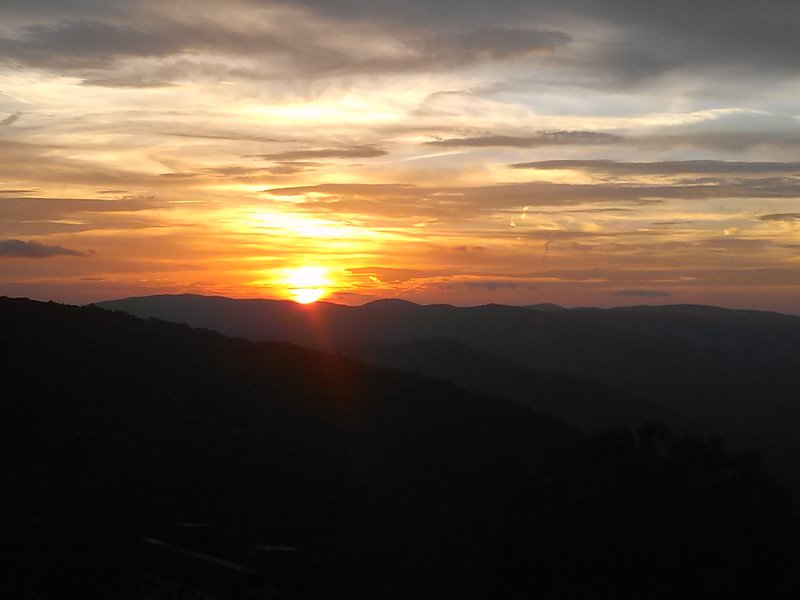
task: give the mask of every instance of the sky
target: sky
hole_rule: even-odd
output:
[[[800,313],[800,4],[795,0],[674,0],[655,3],[630,0],[306,0],[291,2],[259,0],[1,0],[0,5],[0,294],[81,304],[126,296],[180,293],[361,303],[392,296],[422,303],[597,306],[696,303]]]

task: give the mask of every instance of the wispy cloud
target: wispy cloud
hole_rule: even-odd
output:
[[[291,150],[275,153],[261,154],[256,157],[266,160],[283,162],[288,161],[295,161],[313,159],[341,159],[364,158],[372,158],[386,155],[387,151],[381,148],[370,145],[363,145],[361,146],[355,146],[335,148],[322,148],[298,150]]]
[[[3,127],[12,125],[18,121],[21,115],[20,113],[14,113],[3,119],[0,122],[0,127]]]
[[[760,216],[758,220],[765,221],[785,221],[789,222],[794,221],[800,221],[800,213],[774,213]]]
[[[23,258],[42,259],[63,256],[87,256],[86,253],[63,247],[46,245],[31,241],[27,242],[15,239],[7,239],[5,240],[0,240],[0,258]]]
[[[669,297],[673,294],[664,291],[650,290],[636,290],[632,289],[630,290],[622,290],[614,292],[615,296],[630,298],[662,298]]]
[[[620,136],[607,133],[591,131],[539,131],[529,136],[491,135],[490,134],[471,137],[439,139],[425,142],[429,145],[445,147],[495,147],[528,148],[557,145],[603,145],[616,143],[622,140]]]
[[[596,160],[552,160],[515,163],[509,166],[516,169],[556,170],[575,170],[621,176],[638,175],[725,174],[756,174],[775,173],[800,174],[800,162],[755,162],[708,160],[663,161],[645,162],[628,162],[594,159]]]

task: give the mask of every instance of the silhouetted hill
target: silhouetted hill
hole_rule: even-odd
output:
[[[5,505],[0,524],[10,556],[2,565],[2,591],[45,598],[138,598],[138,538],[168,536],[175,523],[208,523],[220,536],[214,555],[233,559],[256,544],[290,544],[302,549],[297,578],[282,598],[428,598],[561,597],[614,599],[622,597],[683,597],[700,588],[712,598],[730,594],[730,589],[787,599],[797,595],[797,521],[788,498],[760,469],[755,457],[728,457],[716,443],[673,439],[661,425],[587,440],[558,421],[504,401],[470,394],[450,385],[399,371],[363,366],[342,358],[281,343],[256,343],[156,320],[144,321],[104,310],[0,298],[0,381],[0,435]],[[630,593],[629,569],[644,570],[655,591],[648,596]]]
[[[323,303],[304,306],[289,302],[179,296],[157,296],[100,303],[103,307],[127,311],[138,316],[155,316],[255,339],[287,340],[304,345],[325,348],[357,344],[402,344],[440,338],[450,339],[539,372],[575,376],[622,390],[672,414],[681,414],[743,440],[750,439],[765,452],[772,464],[800,493],[800,443],[794,427],[800,420],[800,403],[797,399],[800,377],[796,364],[800,351],[800,317],[757,311],[732,310],[703,306],[646,306],[611,309],[538,310],[534,308],[491,305],[464,308],[445,305],[420,306],[405,302],[377,302],[359,308]],[[452,381],[471,387],[461,371]]]
[[[706,433],[712,429],[699,424],[676,412],[644,401],[622,390],[571,375],[550,374],[535,371],[514,361],[472,348],[462,343],[447,339],[432,339],[399,344],[358,344],[338,346],[337,352],[363,363],[401,369],[452,382],[473,392],[511,399],[539,412],[551,414],[587,432],[614,429],[624,427],[635,428],[649,421],[662,421],[674,429]]]
[[[540,303],[542,304],[529,305],[528,308],[545,312],[562,312],[570,310],[566,308],[552,303]]]
[[[95,594],[107,595],[136,540],[177,522],[209,522],[234,537],[257,543],[290,543],[311,551],[319,566],[319,585],[340,585],[351,593],[356,579],[361,597],[410,597],[418,586],[469,587],[469,571],[491,522],[474,517],[506,494],[550,454],[576,436],[557,420],[505,403],[468,394],[450,385],[399,372],[361,366],[344,359],[280,343],[252,343],[161,321],[144,321],[104,310],[4,299],[0,302],[0,378],[3,382],[1,425],[3,453],[12,463],[4,475],[11,511],[3,513],[3,531],[16,554],[5,576],[62,588],[65,597],[96,584]],[[439,569],[455,569],[447,578],[437,575]],[[438,565],[424,564],[431,554],[437,556]]]

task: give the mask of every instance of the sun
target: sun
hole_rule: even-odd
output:
[[[310,266],[305,266],[296,268],[284,269],[285,277],[282,283],[296,302],[303,304],[307,304],[315,302],[326,296],[329,292],[328,288],[331,283],[328,273],[328,269],[324,267]]]

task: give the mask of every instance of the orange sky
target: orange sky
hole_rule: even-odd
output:
[[[797,107],[800,78],[793,59],[800,17],[794,3],[779,1],[768,15],[743,2],[711,3],[701,15],[688,0],[669,2],[669,17],[620,2],[501,2],[490,12],[479,2],[385,2],[380,10],[368,2],[165,2],[107,0],[9,1],[0,6],[0,294],[82,303],[125,296],[185,292],[243,297],[326,299],[353,305],[384,296],[423,302],[595,305],[703,303],[800,313],[800,124]]]

